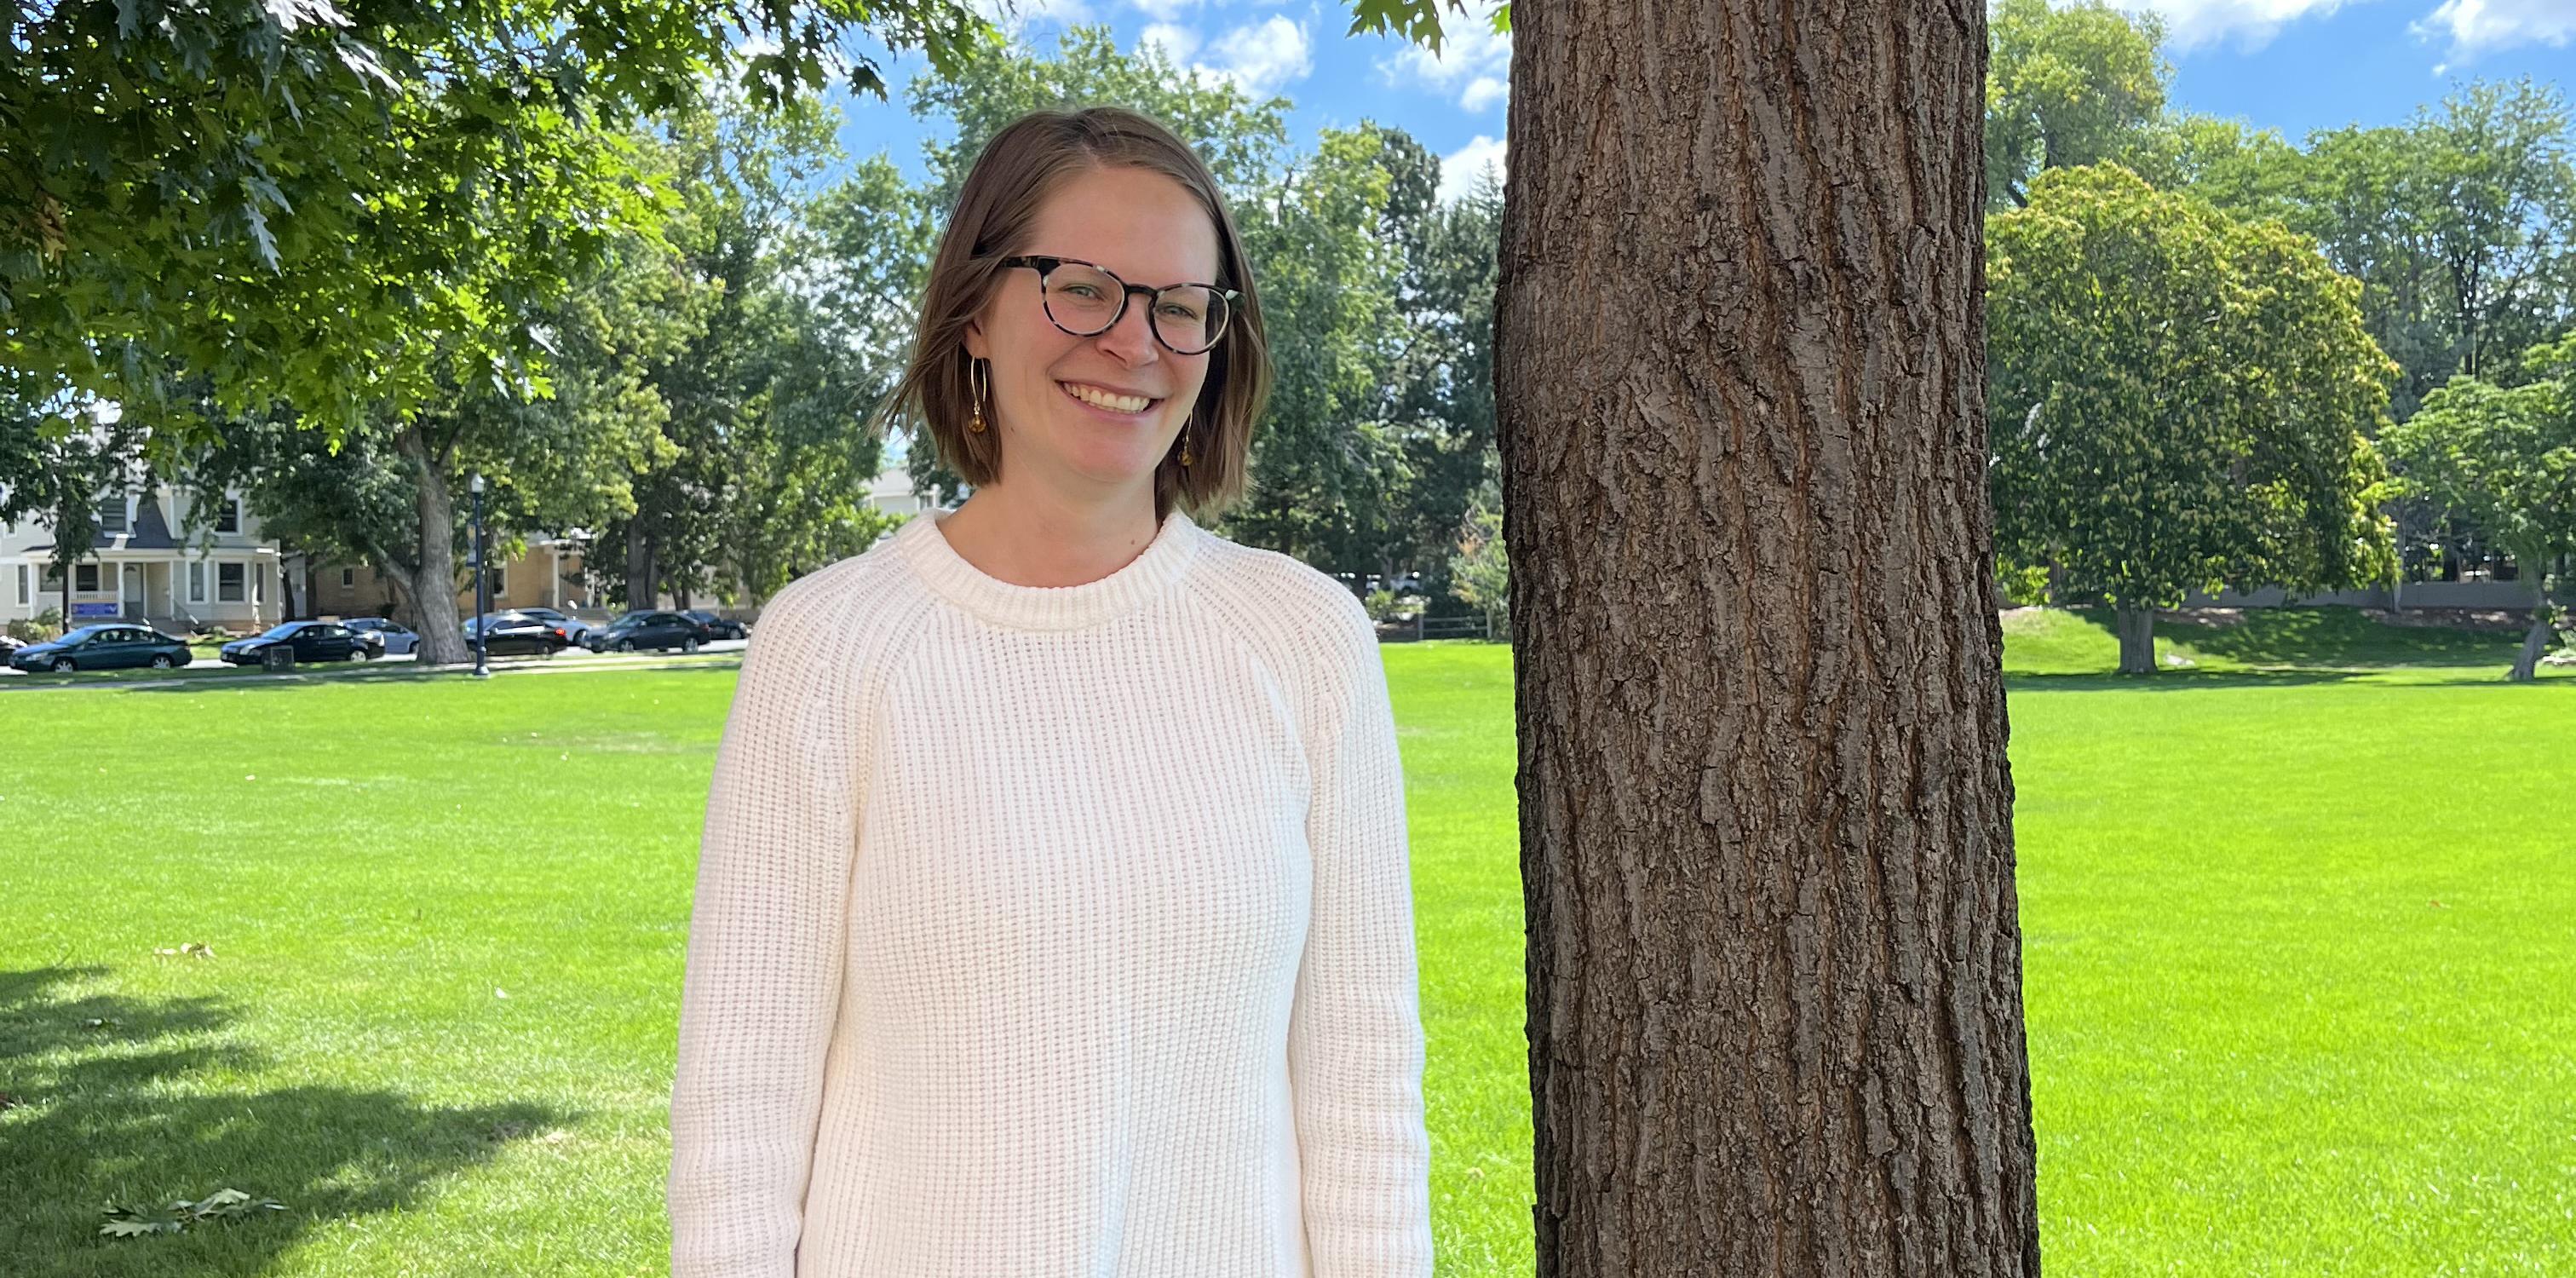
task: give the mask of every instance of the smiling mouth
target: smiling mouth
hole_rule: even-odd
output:
[[[1088,406],[1115,414],[1130,416],[1141,416],[1162,400],[1142,396],[1120,395],[1082,384],[1059,381],[1057,385],[1071,398]]]

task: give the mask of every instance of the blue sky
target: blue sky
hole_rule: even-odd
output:
[[[2576,67],[2576,0],[2123,0],[2121,8],[2156,10],[2167,23],[2175,105],[2276,129],[2295,143],[2315,128],[2399,123],[2463,79],[2530,76],[2566,85]],[[1510,42],[1451,14],[1451,47],[1437,60],[1384,37],[1345,37],[1350,9],[1316,0],[1015,0],[1017,13],[987,10],[1043,50],[1068,22],[1109,22],[1121,48],[1155,40],[1189,66],[1293,99],[1292,141],[1310,147],[1318,130],[1373,119],[1403,128],[1444,158],[1444,180],[1462,186],[1479,164],[1503,160]],[[909,115],[899,87],[925,65],[915,54],[888,65],[893,100],[851,99],[841,141],[853,156],[886,150],[914,176],[920,176],[919,142],[931,127]]]

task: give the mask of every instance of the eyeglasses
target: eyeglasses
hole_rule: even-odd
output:
[[[1070,335],[1088,337],[1109,331],[1123,316],[1130,294],[1145,294],[1149,300],[1149,327],[1157,340],[1178,355],[1196,355],[1212,349],[1224,333],[1240,292],[1202,283],[1185,283],[1156,288],[1127,283],[1098,265],[1074,259],[1046,256],[1011,256],[999,260],[1001,268],[1027,267],[1038,271],[1043,309],[1056,327]]]

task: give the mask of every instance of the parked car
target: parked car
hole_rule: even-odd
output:
[[[680,612],[637,610],[623,614],[603,629],[593,633],[587,645],[594,651],[629,651],[676,648],[684,652],[696,652],[701,642],[699,624]]]
[[[532,654],[550,657],[574,643],[566,627],[559,623],[519,610],[513,609],[486,615],[464,622],[465,635],[470,648],[479,629],[486,632],[484,642],[487,655]]]
[[[70,673],[75,671],[141,667],[172,668],[187,666],[193,659],[187,642],[148,626],[124,622],[93,624],[77,628],[54,640],[26,645],[9,655],[9,665],[20,670]]]
[[[298,663],[363,660],[373,655],[371,647],[340,622],[293,621],[282,623],[261,634],[222,644],[217,653],[222,662],[238,665],[264,664],[268,650],[284,645]]]
[[[409,654],[415,652],[419,641],[418,633],[388,618],[362,617],[343,620],[342,624],[358,634],[369,639],[377,656]]]
[[[700,640],[705,641],[747,639],[747,627],[739,620],[723,617],[706,609],[683,610],[680,614],[698,623]]]

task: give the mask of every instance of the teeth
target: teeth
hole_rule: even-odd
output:
[[[1152,401],[1145,397],[1116,395],[1083,385],[1059,383],[1073,396],[1093,405],[1120,412],[1133,413],[1143,411]]]

